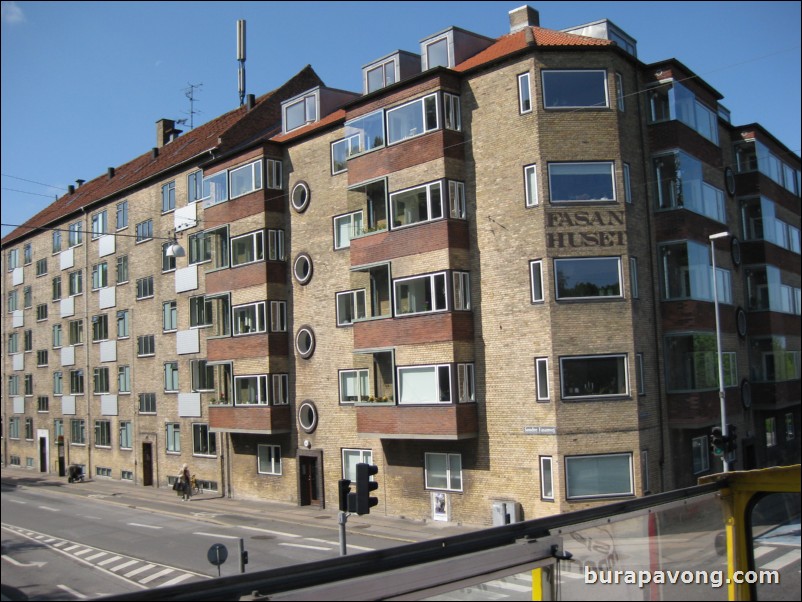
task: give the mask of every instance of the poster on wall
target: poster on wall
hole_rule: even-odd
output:
[[[432,492],[432,518],[436,521],[448,521],[449,517],[448,498],[446,493],[440,492]]]

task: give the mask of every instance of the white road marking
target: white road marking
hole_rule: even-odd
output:
[[[76,544],[74,545],[73,545],[64,549],[63,551],[68,552],[80,547],[80,545]]]
[[[145,528],[154,529],[158,530],[164,528],[160,526],[148,525],[137,523],[126,523],[130,526],[140,527]]]
[[[84,549],[74,553],[74,556],[80,556],[84,554],[86,554],[94,550],[91,548],[86,548]]]
[[[254,531],[271,534],[273,535],[286,537],[291,538],[299,538],[302,536],[295,534],[290,533],[268,530],[255,527],[244,526],[240,528]]]
[[[240,537],[236,536],[219,534],[213,533],[199,532],[195,532],[192,534],[197,535],[211,537],[215,538],[232,539],[240,539]]]
[[[754,560],[774,550],[774,547],[761,546],[754,549],[753,554]]]
[[[2,559],[3,559],[18,567],[28,567],[35,566],[40,567],[44,566],[47,562],[36,561],[38,562],[24,563],[16,560],[11,557],[6,555],[2,555]]]
[[[111,572],[116,572],[137,563],[139,561],[137,560],[130,560],[120,565],[113,567],[109,569]]]
[[[119,560],[123,558],[120,556],[115,556],[111,558],[110,558],[98,563],[98,566],[104,566],[108,564],[110,564]]]
[[[60,512],[60,510],[58,509],[46,506],[38,506],[38,508],[54,512]]]
[[[56,586],[79,599],[88,599],[88,596],[84,595],[69,587],[65,585],[61,585]]]
[[[332,548],[327,547],[313,546],[300,544],[288,543],[283,542],[278,545],[284,546],[301,548],[308,549],[326,551],[332,550]]]
[[[182,582],[193,576],[189,573],[185,573],[173,579],[162,584],[160,587],[164,587],[174,585]]]
[[[140,584],[146,584],[154,580],[174,572],[174,569],[168,568],[149,576],[139,581]]]
[[[334,542],[326,540],[319,539],[313,538],[305,538],[305,541],[308,541],[325,544],[337,547],[339,546],[339,542]],[[357,550],[368,551],[375,551],[375,548],[364,547],[351,544],[347,544],[347,548],[352,548]]]
[[[10,501],[13,503],[19,504],[22,505],[26,505],[27,503],[28,502],[12,499],[8,501]]]
[[[153,564],[148,564],[146,565],[141,567],[123,575],[127,578],[129,578],[133,576],[148,570],[155,567],[155,565]]]
[[[766,564],[761,566],[761,569],[772,570],[778,570],[798,561],[802,558],[802,550],[796,549],[785,554]]]
[[[497,587],[508,590],[524,593],[530,593],[531,595],[532,588],[501,580],[494,580],[485,583],[485,584]]]
[[[100,558],[107,555],[107,552],[100,552],[98,553],[93,555],[86,558],[85,560],[90,561]]]

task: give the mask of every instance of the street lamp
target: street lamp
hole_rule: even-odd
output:
[[[716,335],[717,355],[720,405],[721,431],[725,443],[729,434],[727,422],[723,368],[721,345],[721,340],[720,317],[717,287],[716,267],[715,258],[715,240],[731,236],[729,232],[720,232],[709,236],[711,246],[712,268],[712,281],[715,313]],[[729,461],[727,457],[728,452],[725,445],[725,450],[722,456],[723,471],[725,473],[729,472]]]

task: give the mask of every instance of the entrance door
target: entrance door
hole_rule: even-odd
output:
[[[48,438],[40,435],[39,440],[39,453],[40,467],[39,465],[40,472],[44,473],[48,472]]]
[[[143,486],[153,486],[153,466],[152,443],[147,442],[142,444],[142,467],[143,471],[142,478]]]
[[[311,505],[320,503],[317,479],[317,458],[310,456],[299,456],[300,480],[300,505]]]

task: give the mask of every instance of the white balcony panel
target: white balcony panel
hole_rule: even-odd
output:
[[[61,366],[71,366],[75,364],[75,347],[73,346],[61,347]]]
[[[176,336],[177,354],[181,355],[186,354],[200,353],[200,332],[197,328],[191,330],[179,331]]]
[[[101,395],[101,414],[105,416],[114,416],[118,415],[118,402],[117,395]]]
[[[74,316],[75,314],[75,297],[68,297],[61,300],[60,305],[60,314],[62,318]]]
[[[186,206],[176,209],[174,213],[174,228],[177,233],[197,226],[197,203],[192,203]]]
[[[12,327],[16,328],[24,326],[24,310],[14,310],[12,314]]]
[[[197,266],[193,265],[175,271],[175,287],[176,293],[186,292],[198,289],[198,271]]]
[[[100,343],[100,362],[117,362],[117,340],[111,340],[109,341],[105,341]]]
[[[107,309],[112,308],[116,306],[116,287],[108,287],[99,290],[99,309]]]
[[[180,417],[201,417],[201,397],[200,393],[180,393],[178,396],[178,408]]]
[[[74,267],[74,249],[70,248],[60,253],[60,266],[61,270],[65,270]]]
[[[16,286],[17,285],[23,284],[24,280],[24,267],[18,267],[13,269],[12,274],[12,285]]]
[[[24,370],[24,353],[13,354],[13,367],[12,365],[14,371],[20,371]]]
[[[99,243],[98,248],[99,257],[104,257],[115,253],[116,237],[115,235],[104,235],[99,239]]]
[[[12,398],[13,406],[13,414],[25,414],[25,398],[21,396],[16,396]]]
[[[62,408],[62,414],[67,415],[76,415],[76,400],[75,396],[70,395],[66,395],[61,398]]]

